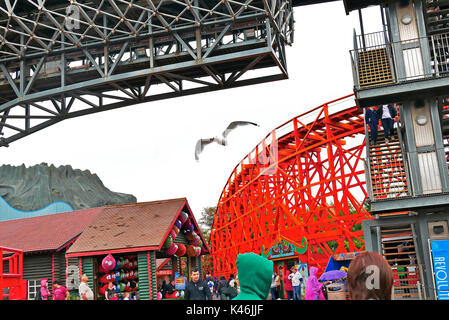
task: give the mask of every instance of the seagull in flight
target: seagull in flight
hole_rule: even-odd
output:
[[[259,126],[259,125],[253,122],[245,121],[232,121],[228,126],[223,132],[220,136],[212,137],[214,138],[201,139],[197,141],[195,151],[195,158],[198,162],[199,160],[199,154],[203,151],[205,146],[215,142],[221,145],[225,146],[227,145],[227,141],[226,139],[230,132],[236,128],[240,126],[249,125]]]

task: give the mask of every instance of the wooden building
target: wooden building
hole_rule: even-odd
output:
[[[27,281],[27,299],[34,299],[36,291],[40,286],[40,279],[48,279],[50,290],[54,281],[66,282],[67,274],[65,252],[101,210],[101,208],[90,209],[46,215],[42,216],[18,219],[0,222],[0,245],[6,247],[16,248],[23,251],[23,279]]]
[[[191,268],[197,267],[201,270],[201,255],[209,253],[209,249],[204,240],[194,216],[185,198],[167,200],[109,206],[103,207],[99,213],[80,236],[66,252],[66,258],[69,270],[79,270],[79,274],[86,273],[89,278],[89,285],[94,291],[95,299],[104,299],[104,293],[105,286],[108,281],[114,282],[119,296],[126,291],[130,292],[131,296],[142,300],[157,299],[157,271],[156,260],[170,258],[174,276],[175,272],[184,272],[188,277]],[[114,257],[115,266],[113,270],[103,270],[102,261],[110,253]],[[182,259],[187,267],[181,271]]]

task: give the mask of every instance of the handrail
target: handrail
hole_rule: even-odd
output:
[[[350,52],[352,66],[358,70],[358,58],[360,53],[378,49],[385,49],[388,57],[393,83],[401,83],[406,81],[440,77],[449,75],[449,33],[439,34],[405,40],[391,42],[378,40],[372,41],[364,48],[356,46]],[[360,77],[359,73],[354,71],[354,84],[357,89],[361,89]],[[398,59],[404,62],[404,69],[401,77],[396,71]],[[429,45],[429,50],[434,56],[425,62],[425,53],[427,50],[427,45]],[[404,53],[401,57],[395,57],[395,52],[394,47],[400,48],[399,52]],[[374,39],[380,39],[380,35],[384,33],[384,31],[372,33]],[[374,60],[369,63],[381,63],[383,62]],[[358,39],[359,35],[354,35]],[[372,85],[382,85],[382,83]]]

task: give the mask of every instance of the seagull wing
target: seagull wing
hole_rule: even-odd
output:
[[[231,122],[223,133],[223,136],[225,139],[230,132],[231,131],[239,126],[248,125],[252,125],[257,126],[259,125],[253,122],[245,121],[235,121]]]
[[[208,139],[201,139],[197,141],[195,149],[195,158],[198,162],[199,158],[199,154],[203,151],[205,145],[207,145],[215,141],[215,138],[210,138]]]

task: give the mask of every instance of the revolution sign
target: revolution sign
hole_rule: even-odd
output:
[[[449,300],[449,272],[448,268],[449,260],[449,240],[435,240],[430,242],[432,253],[432,258],[434,275],[435,283],[435,287],[438,300]]]

